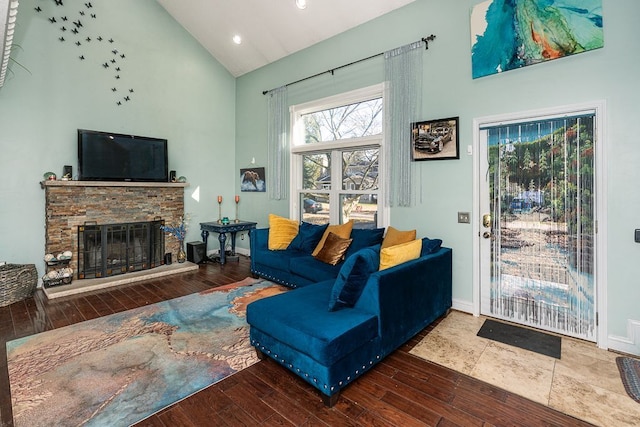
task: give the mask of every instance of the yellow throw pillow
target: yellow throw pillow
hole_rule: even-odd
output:
[[[321,239],[317,245],[312,253],[314,257],[318,254],[324,245],[326,240],[329,233],[333,233],[340,237],[344,239],[350,239],[351,231],[353,227],[353,220],[351,220],[345,224],[337,225],[329,225],[325,231]]]
[[[344,255],[352,241],[352,239],[345,239],[340,237],[333,233],[329,233],[323,246],[319,252],[314,257],[319,260],[330,265],[335,265],[344,259]]]
[[[419,258],[422,247],[422,240],[419,239],[382,249],[380,253],[380,265],[379,269],[383,270],[417,258]]]
[[[269,250],[285,250],[298,233],[299,225],[297,221],[275,215],[276,214],[269,214],[269,224],[268,247]]]
[[[404,243],[410,242],[416,239],[416,230],[405,231],[401,231],[391,226],[389,226],[386,234],[383,240],[381,247],[382,249]]]

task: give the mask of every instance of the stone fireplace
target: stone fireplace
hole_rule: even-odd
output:
[[[78,276],[78,262],[80,258],[79,227],[100,227],[108,224],[120,226],[125,223],[146,223],[158,225],[157,221],[163,221],[167,224],[177,224],[184,213],[184,189],[188,184],[182,183],[110,182],[88,181],[42,181],[42,186],[45,191],[45,246],[43,255],[50,253],[54,255],[69,250],[73,253],[70,266],[74,271],[74,281],[82,282]],[[170,252],[175,261],[179,246],[178,242],[174,237],[163,234],[164,240],[164,252]],[[134,226],[131,250],[135,250],[136,239],[139,243],[139,230]],[[135,266],[131,271],[140,270],[139,266]],[[86,254],[82,254],[83,259],[87,259]]]

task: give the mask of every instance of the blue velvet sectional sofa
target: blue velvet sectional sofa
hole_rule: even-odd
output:
[[[250,326],[250,340],[260,357],[270,357],[319,390],[327,407],[335,404],[341,390],[450,309],[452,302],[452,251],[448,248],[426,244],[429,239],[424,239],[420,257],[378,272],[380,245],[358,249],[333,269],[315,265],[301,253],[291,254],[286,251],[271,251],[265,254],[262,239],[266,237],[259,231],[252,235],[252,271],[269,279],[298,288],[285,293],[252,302],[247,308],[247,320]],[[354,292],[353,283],[358,284]]]

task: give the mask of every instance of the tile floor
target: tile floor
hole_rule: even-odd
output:
[[[476,335],[486,318],[453,311],[410,352],[415,355],[450,368],[541,403],[568,414],[600,426],[640,426],[640,405],[628,396],[621,381],[615,359],[619,354],[599,349],[594,344],[570,338],[562,337],[562,352],[560,360],[479,337]]]

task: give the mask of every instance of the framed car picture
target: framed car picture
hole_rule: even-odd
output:
[[[413,123],[411,131],[412,157],[413,161],[459,159],[459,141],[458,128],[459,118],[456,117],[417,122]]]

